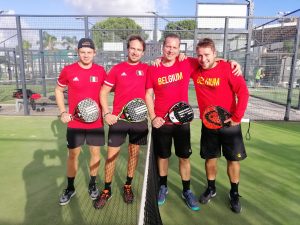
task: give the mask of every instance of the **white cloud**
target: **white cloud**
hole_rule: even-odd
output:
[[[70,7],[74,7],[77,12],[81,14],[85,14],[108,15],[144,15],[150,11],[156,11],[160,13],[165,13],[168,9],[169,0],[129,0],[64,0]]]

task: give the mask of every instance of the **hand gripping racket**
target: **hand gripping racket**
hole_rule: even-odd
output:
[[[118,116],[117,117],[118,120],[123,120],[129,122],[139,122],[143,121],[147,118],[148,112],[147,107],[143,99],[137,98],[135,98],[127,103],[122,109]]]
[[[72,114],[72,119],[78,120],[82,122],[89,123],[95,122],[99,118],[100,110],[98,104],[94,100],[90,98],[86,98],[79,102],[77,106],[74,111],[73,116]]]
[[[225,126],[230,126],[230,123],[225,123],[223,122],[231,117],[231,115],[228,111],[223,108],[219,106],[208,106],[204,111],[203,116],[203,120],[202,118],[203,123],[207,128],[212,129],[219,129]]]
[[[173,123],[174,124],[181,125],[179,124],[184,124],[188,123],[192,121],[194,117],[194,114],[193,110],[191,106],[185,102],[178,102],[171,107],[168,112],[165,116],[164,119],[166,119]]]

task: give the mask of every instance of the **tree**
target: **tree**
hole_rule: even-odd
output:
[[[196,28],[196,21],[194,20],[183,20],[175,22],[170,22],[166,25],[165,30],[163,33],[163,37],[170,33],[174,33],[180,36],[181,39],[194,39],[194,32]]]
[[[56,49],[54,48],[57,42],[57,38],[55,36],[51,35],[45,31],[43,31],[43,45],[44,49],[52,50]]]
[[[25,50],[29,50],[32,46],[32,44],[27,40],[23,40],[23,44],[22,42],[23,48]]]
[[[75,49],[77,47],[78,41],[76,36],[71,37],[67,36],[63,36],[62,39],[62,44],[65,48],[66,47],[67,50],[71,49]]]
[[[145,32],[140,25],[136,24],[137,23],[133,20],[129,18],[115,17],[111,17],[101,22],[96,23],[92,28],[92,36],[96,46],[98,49],[102,49],[103,45],[103,42],[122,42],[128,39],[129,36],[135,34],[141,35],[142,38],[146,39],[149,37],[148,36]]]
[[[23,40],[22,42],[22,46],[23,50],[28,51],[32,46],[32,44],[27,40]],[[17,45],[16,47],[17,51],[19,49],[19,45]]]

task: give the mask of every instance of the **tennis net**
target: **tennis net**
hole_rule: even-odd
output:
[[[162,221],[161,219],[157,202],[158,184],[158,171],[156,158],[153,149],[151,134],[151,129],[149,132],[149,142],[147,150],[144,175],[143,188],[142,193],[140,210],[139,217],[139,225],[162,225]]]

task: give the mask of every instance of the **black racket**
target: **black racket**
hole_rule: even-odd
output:
[[[127,103],[122,109],[118,116],[117,117],[118,120],[123,120],[129,122],[139,122],[143,121],[147,118],[148,112],[147,107],[143,99],[137,98],[135,98]]]
[[[168,112],[163,119],[168,120],[174,124],[178,124],[176,125],[188,123],[192,121],[194,117],[194,113],[192,108],[188,103],[184,102],[178,102],[171,107]]]
[[[204,111],[203,116],[203,120],[202,118],[203,123],[207,128],[212,129],[219,129],[225,126],[230,126],[230,123],[225,123],[223,122],[231,117],[231,114],[225,109],[219,106],[208,106]]]
[[[79,102],[74,111],[73,116],[72,114],[72,119],[78,120],[82,122],[89,123],[95,122],[99,118],[100,110],[98,104],[94,100],[90,98],[86,98]]]

